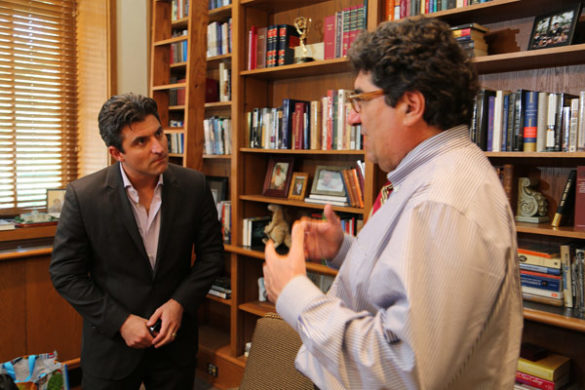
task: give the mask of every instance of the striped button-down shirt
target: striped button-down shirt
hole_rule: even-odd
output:
[[[277,312],[300,333],[303,344],[296,358],[296,367],[322,389],[512,389],[522,331],[522,303],[516,255],[516,235],[514,221],[508,202],[495,171],[481,150],[470,142],[466,126],[460,126],[443,132],[425,141],[412,150],[388,176],[394,187],[389,199],[365,225],[357,238],[346,236],[341,250],[331,263],[341,267],[328,294],[324,295],[304,276],[295,277],[283,290],[277,302]]]

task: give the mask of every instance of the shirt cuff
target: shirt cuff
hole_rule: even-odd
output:
[[[297,325],[301,314],[305,309],[309,302],[324,295],[305,275],[299,275],[292,279],[281,292],[276,303],[276,309],[280,316],[292,327],[298,332]]]
[[[327,265],[333,268],[339,269],[341,266],[355,238],[348,234],[344,233],[344,238],[340,247],[339,251],[333,259],[327,261]]]

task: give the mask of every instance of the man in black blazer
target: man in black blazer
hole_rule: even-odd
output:
[[[150,389],[192,389],[193,385],[198,341],[197,332],[197,308],[204,299],[212,282],[224,266],[221,231],[213,198],[203,175],[198,172],[168,163],[167,139],[161,125],[154,99],[131,94],[111,97],[103,106],[98,117],[100,132],[116,164],[68,184],[54,244],[50,273],[55,289],[83,316],[83,337],[81,357],[83,390],[102,389],[138,389],[142,382]],[[160,319],[159,331],[148,330]]]

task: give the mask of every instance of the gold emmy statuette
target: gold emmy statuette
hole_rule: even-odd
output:
[[[539,192],[532,188],[537,184],[536,180],[526,177],[519,178],[518,193],[518,203],[516,220],[520,222],[538,223],[543,222],[547,222],[549,219],[547,215],[548,207],[547,199]]]
[[[294,25],[296,29],[299,34],[299,38],[300,44],[302,51],[302,57],[298,58],[296,62],[307,62],[314,61],[314,58],[308,55],[308,50],[304,42],[309,31],[310,25],[312,21],[311,18],[307,18],[303,16],[300,16],[294,19]]]

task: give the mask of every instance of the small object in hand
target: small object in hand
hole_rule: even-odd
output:
[[[174,331],[171,335],[172,338],[175,338],[177,335],[176,331],[175,333]]]
[[[158,319],[155,323],[154,325],[148,327],[148,329],[151,335],[154,337],[160,332],[162,321],[161,323],[161,319]]]

